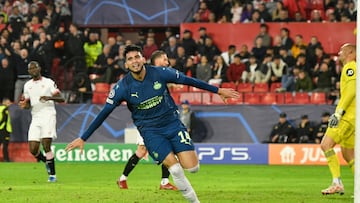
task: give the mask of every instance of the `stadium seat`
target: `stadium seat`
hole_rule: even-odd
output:
[[[230,98],[227,99],[227,103],[230,104],[236,105],[239,104],[243,104],[243,94],[241,94],[240,93],[239,98],[236,99]]]
[[[237,87],[237,91],[240,92],[252,92],[253,90],[253,85],[250,83],[239,83]]]
[[[195,87],[191,86],[190,85],[188,91],[191,92],[207,92],[205,90]]]
[[[180,101],[188,100],[191,103],[189,104],[195,105],[193,104],[197,105],[202,104],[202,93],[198,92],[184,92],[180,93]]]
[[[207,105],[211,104],[212,93],[208,92],[204,92],[200,93],[202,94],[202,103],[203,105]]]
[[[294,104],[294,98],[293,93],[289,92],[284,92],[286,93],[281,93],[283,94],[283,98],[284,104]]]
[[[310,100],[312,104],[326,104],[326,93],[322,92],[313,92],[310,97]]]
[[[188,87],[187,85],[179,84],[173,84],[170,89],[171,92],[188,92]]]
[[[217,94],[212,94],[211,99],[211,104],[216,105],[223,105],[224,103],[224,102],[221,97]]]
[[[306,92],[297,92],[294,97],[294,103],[299,104],[309,104],[310,102],[310,98],[308,93]]]
[[[232,82],[223,82],[221,85],[222,88],[231,88],[236,89],[236,84]]]
[[[267,83],[255,83],[253,88],[253,92],[267,92],[269,91],[269,87]]]
[[[275,83],[271,83],[270,88],[270,92],[276,92],[276,88],[277,89],[282,87],[282,84],[279,82]]]
[[[95,88],[93,92],[93,96],[92,101],[93,104],[105,104],[106,100],[107,97],[110,90],[110,84],[106,83],[95,83]]]
[[[263,93],[265,94],[261,94],[260,99],[261,103],[267,105],[277,104],[278,102],[277,98],[277,94],[275,93]]]
[[[261,104],[260,98],[260,94],[258,93],[244,93],[244,104]]]

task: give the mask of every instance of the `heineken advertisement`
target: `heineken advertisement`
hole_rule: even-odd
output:
[[[137,144],[98,144],[86,143],[82,154],[79,149],[72,150],[71,152],[65,152],[65,148],[67,144],[58,144],[56,143],[52,145],[52,150],[54,153],[55,158],[57,162],[116,162],[122,162],[126,163],[130,157],[134,154],[137,148]],[[150,156],[146,156],[140,161],[145,162],[154,163]]]

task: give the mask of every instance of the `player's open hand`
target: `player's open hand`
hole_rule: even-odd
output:
[[[239,98],[240,94],[235,90],[231,88],[219,88],[218,93],[225,103],[227,103],[226,99],[228,98],[232,98],[236,99]]]
[[[73,140],[71,143],[66,146],[65,150],[68,152],[76,148],[79,148],[80,149],[80,153],[84,152],[83,151],[84,146],[85,142],[85,141],[80,138],[76,138],[78,139]]]

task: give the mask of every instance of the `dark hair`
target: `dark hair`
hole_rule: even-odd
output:
[[[33,64],[36,68],[40,68],[40,64],[36,61],[31,61],[30,63],[29,61],[28,68],[32,66]]]
[[[167,55],[166,54],[165,52],[161,50],[156,50],[158,51],[153,52],[150,58],[150,61],[151,65],[155,65],[155,60],[161,56],[163,55]]]
[[[124,50],[124,51],[123,55],[126,60],[126,57],[127,53],[134,51],[136,51],[142,53],[142,48],[140,46],[134,45],[127,45]]]

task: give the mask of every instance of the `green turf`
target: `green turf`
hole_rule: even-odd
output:
[[[50,202],[63,203],[76,202],[102,202],[151,203],[172,203],[186,202],[178,191],[162,191],[158,189],[160,181],[161,171],[160,167],[152,164],[139,164],[128,179],[129,190],[120,190],[115,183],[116,179],[121,175],[124,165],[112,163],[57,163],[58,183],[48,183],[44,163],[0,163],[0,203],[14,202],[18,203],[27,202],[35,203]],[[229,202],[274,203],[338,203],[353,202],[353,175],[347,167],[342,167],[343,180],[346,190],[343,196],[338,195],[322,196],[319,191],[329,185],[331,178],[327,166],[276,166],[254,165],[201,165],[201,170],[196,174],[186,174],[198,195],[201,203],[225,203]]]

